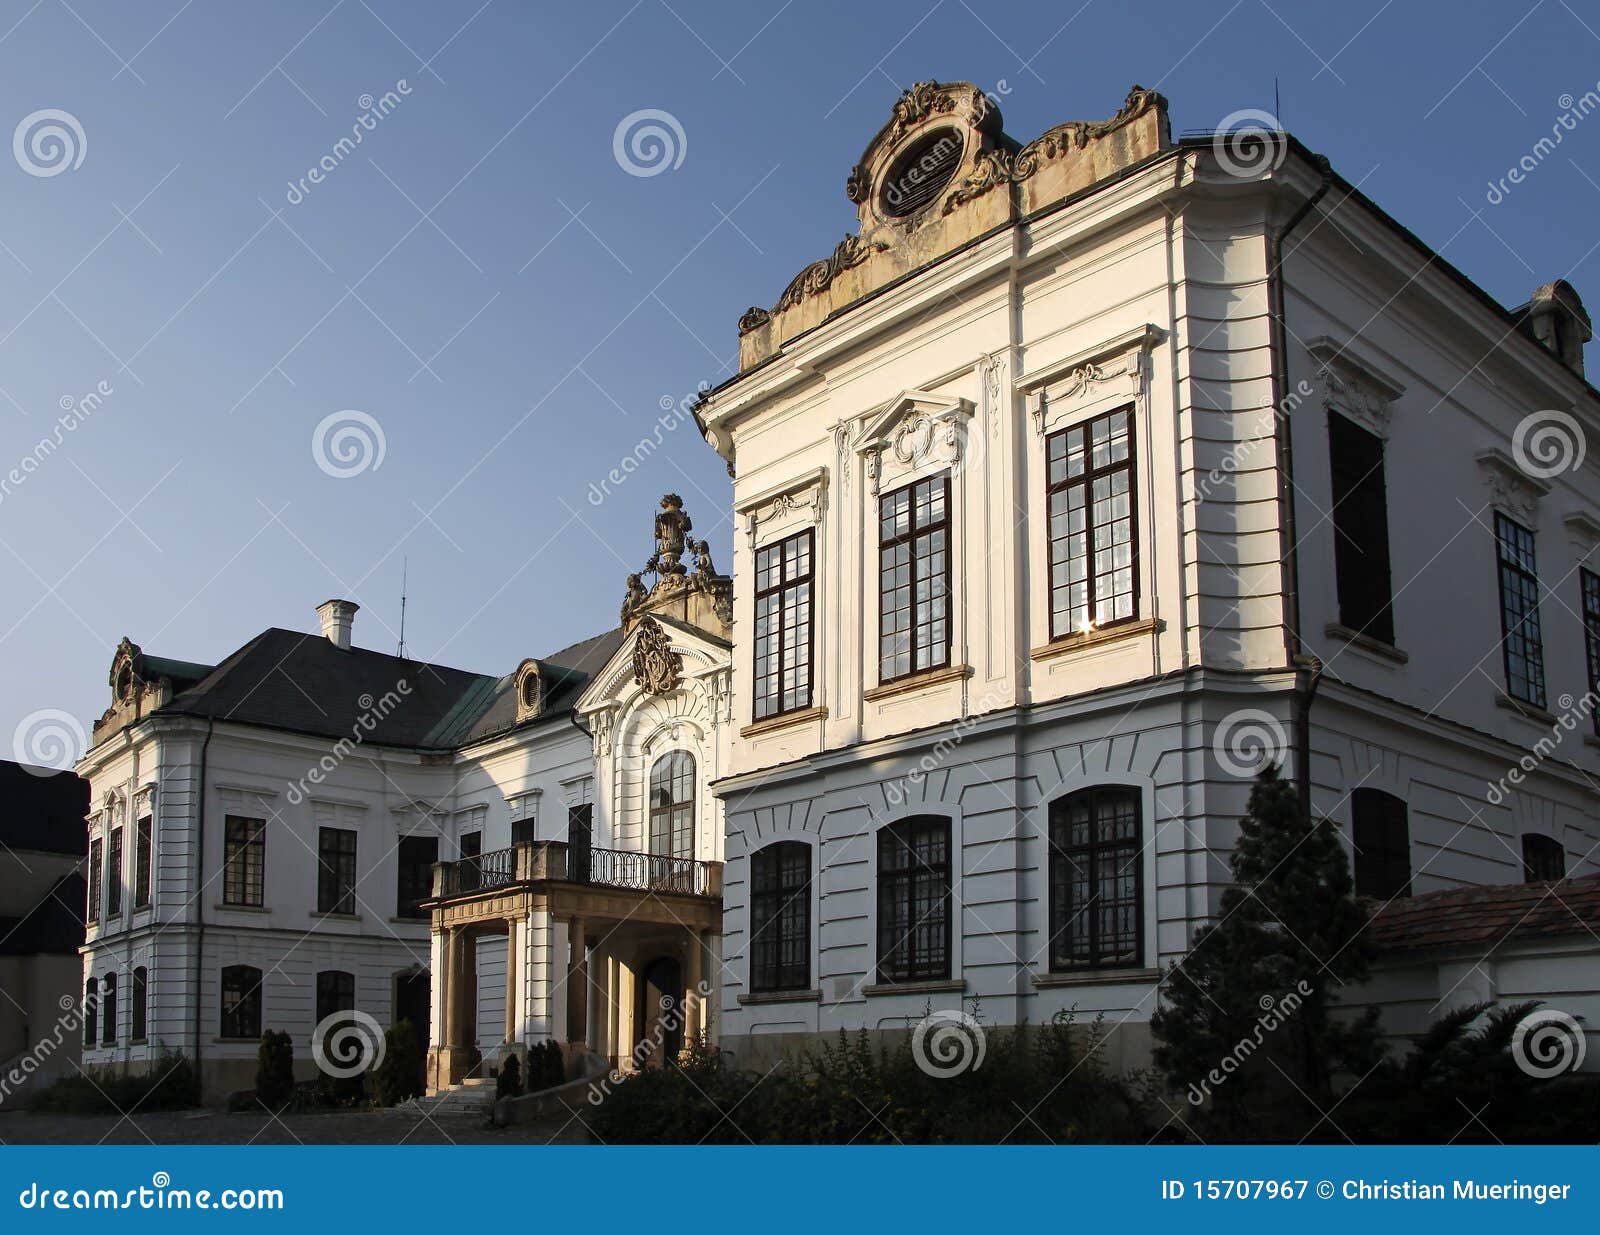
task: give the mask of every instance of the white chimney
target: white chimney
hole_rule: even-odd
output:
[[[360,607],[352,601],[331,598],[317,607],[323,636],[340,649],[347,650],[351,647],[351,636],[354,615]]]

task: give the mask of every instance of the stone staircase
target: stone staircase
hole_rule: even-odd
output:
[[[400,1111],[411,1111],[437,1119],[445,1118],[466,1119],[482,1122],[492,1116],[495,1100],[495,1081],[491,1078],[470,1078],[464,1082],[434,1094],[411,1099],[396,1109]]]

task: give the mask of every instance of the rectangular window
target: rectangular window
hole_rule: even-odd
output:
[[[86,923],[93,924],[99,922],[101,901],[103,844],[101,839],[95,838],[90,845],[88,868],[88,897],[86,909]]]
[[[1564,846],[1554,838],[1542,834],[1526,833],[1521,837],[1525,882],[1559,881],[1566,877],[1566,858]]]
[[[1335,568],[1340,624],[1389,645],[1395,642],[1391,589],[1391,570],[1387,515],[1383,440],[1342,415],[1329,415],[1329,431],[1335,549]]]
[[[1541,710],[1546,704],[1542,639],[1538,606],[1538,587],[1534,533],[1498,511],[1495,517],[1505,673],[1508,694]]]
[[[751,873],[751,989],[755,992],[801,990],[810,987],[810,920],[811,848],[807,844],[792,841],[775,843],[753,854]]]
[[[144,908],[150,906],[153,872],[153,819],[149,816],[144,816],[137,821],[135,865],[135,889],[134,908]]]
[[[1586,569],[1580,569],[1582,595],[1582,610],[1585,638],[1587,675],[1590,690],[1600,694],[1600,576]],[[1595,709],[1592,719],[1596,734],[1600,736],[1600,709]]]
[[[122,913],[123,884],[122,868],[123,864],[123,829],[119,827],[110,831],[107,852],[106,891],[106,912],[108,917],[117,917]]]
[[[145,1040],[147,1036],[148,975],[145,966],[135,967],[133,972],[131,998],[131,1037],[135,1042]]]
[[[1360,788],[1352,793],[1352,838],[1355,850],[1354,881],[1357,895],[1386,901],[1411,895],[1411,864],[1407,805],[1404,800],[1379,790]]]
[[[232,906],[261,907],[264,902],[264,854],[265,820],[230,815],[225,818],[223,904]]]
[[[1085,789],[1052,801],[1049,808],[1051,936],[1049,958],[1051,971],[1107,967],[1132,967],[1140,964],[1142,935],[1141,806],[1139,790],[1127,786]]]
[[[885,827],[879,831],[878,912],[878,974],[880,983],[948,979],[950,975],[951,931],[951,832],[949,819],[934,817],[913,817]]]
[[[227,1039],[260,1039],[262,1023],[261,971],[253,967],[240,965],[225,967],[221,974],[221,1002],[220,1037]]]
[[[118,1036],[117,993],[117,977],[115,973],[108,973],[102,980],[101,1010],[102,1030],[102,1045],[109,1046],[116,1044]]]
[[[319,832],[318,912],[351,915],[356,913],[355,889],[357,874],[357,833],[352,830],[322,827]]]
[[[583,803],[568,807],[568,878],[574,882],[587,882],[592,878],[593,862],[593,803]]]
[[[813,628],[813,532],[809,529],[756,551],[756,574],[754,664],[755,693],[753,717],[757,720],[810,707]]]
[[[880,503],[880,683],[950,664],[949,580],[949,476],[943,473],[883,496]]]
[[[426,919],[429,915],[427,911],[418,907],[419,902],[431,898],[433,889],[433,866],[438,860],[438,839],[433,836],[414,835],[400,838],[398,850],[397,917]]]
[[[1050,435],[1046,442],[1050,580],[1051,639],[1111,626],[1137,618],[1138,600],[1133,421],[1131,408],[1123,408]]]
[[[318,1024],[337,1013],[355,1010],[355,980],[353,974],[343,971],[322,971],[317,974],[316,985],[316,1019]]]

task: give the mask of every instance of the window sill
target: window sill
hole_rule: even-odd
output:
[[[1159,969],[1106,968],[1102,970],[1090,969],[1031,974],[1033,985],[1038,989],[1097,985],[1159,982],[1162,975]]]
[[[211,1040],[214,1045],[239,1045],[260,1046],[260,1037],[229,1037],[217,1036]]]
[[[758,736],[826,718],[828,711],[824,705],[783,713],[757,721],[740,729],[740,737],[745,738]]]
[[[1165,621],[1151,618],[1125,623],[1099,630],[1075,633],[1060,637],[1043,646],[1033,648],[1030,652],[1030,659],[1037,661],[1051,659],[1095,646],[1160,632],[1165,629]]]
[[[867,985],[861,988],[861,993],[865,996],[907,995],[941,993],[956,993],[965,992],[967,985],[965,980],[924,980],[893,983],[882,983]]]
[[[233,905],[224,903],[213,904],[213,909],[219,912],[267,915],[271,912],[264,906]]]
[[[139,1046],[148,1046],[148,1038],[142,1037],[130,1039],[128,1044],[130,1047]]]
[[[1359,651],[1365,652],[1398,665],[1403,665],[1409,662],[1409,655],[1394,645],[1368,635],[1337,622],[1330,622],[1324,628],[1325,636],[1343,642]]]
[[[392,917],[388,920],[391,925],[426,927],[430,925],[431,919],[431,914],[403,916]]]
[[[921,672],[895,679],[866,690],[864,695],[865,701],[872,702],[972,677],[973,669],[967,665],[953,665]]]
[[[1536,706],[1517,699],[1503,691],[1496,691],[1496,706],[1517,714],[1528,720],[1544,725],[1552,726],[1558,723],[1558,718],[1553,714]]]
[[[821,989],[813,988],[805,990],[742,993],[737,996],[737,1002],[741,1005],[762,1005],[798,1002],[821,1002]]]

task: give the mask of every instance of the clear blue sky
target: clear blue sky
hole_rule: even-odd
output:
[[[84,133],[81,164],[44,176],[0,158],[0,476],[53,432],[62,404],[107,384],[111,393],[0,505],[0,739],[38,709],[66,709],[86,727],[108,702],[107,667],[123,633],[152,653],[214,662],[269,625],[315,629],[314,604],[335,594],[358,600],[357,643],[394,651],[403,559],[409,559],[408,645],[415,656],[497,674],[613,623],[626,572],[643,564],[656,497],[675,489],[725,564],[733,536],[724,467],[687,424],[598,507],[589,488],[655,429],[661,406],[731,373],[742,309],[771,303],[798,268],[828,252],[855,220],[843,180],[902,88],[921,78],[969,79],[1001,95],[1007,130],[1024,141],[1056,122],[1109,116],[1135,82],[1167,94],[1176,131],[1208,129],[1239,108],[1273,108],[1276,75],[1284,125],[1504,303],[1519,304],[1537,283],[1565,275],[1600,309],[1600,115],[1581,121],[1537,171],[1493,206],[1485,193],[1600,76],[1600,11],[1572,0],[1537,3],[1082,3],[690,3],[463,3],[8,0],[0,8],[0,137],[45,108],[71,113]],[[670,112],[683,131],[682,162],[650,177],[626,174],[612,150],[618,121],[643,108]],[[311,441],[326,416],[359,410],[382,427],[382,465],[342,479],[317,467]],[[317,186],[289,191],[402,78],[409,92]]]

